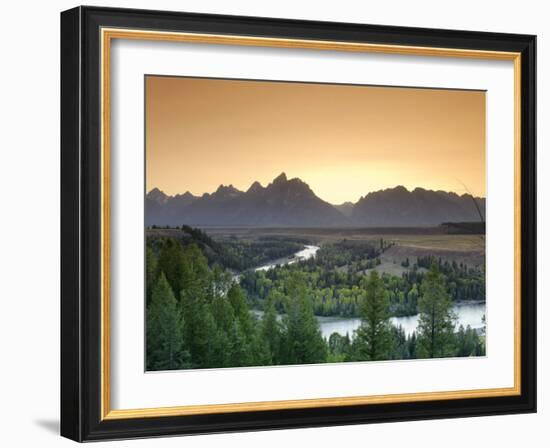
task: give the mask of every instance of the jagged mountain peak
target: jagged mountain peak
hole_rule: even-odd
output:
[[[163,191],[156,187],[152,189],[147,193],[146,198],[152,201],[159,203],[163,203],[167,201],[169,197],[169,196],[164,193]]]
[[[247,191],[247,193],[254,193],[259,192],[264,190],[264,187],[257,181],[256,181],[252,183]]]
[[[279,184],[286,183],[288,180],[285,172],[283,172],[275,178],[272,182],[272,184]]]
[[[226,196],[233,196],[241,194],[242,192],[233,186],[232,184],[226,185],[221,184],[217,189],[214,194],[214,195],[221,196],[219,195]]]
[[[174,197],[177,198],[183,198],[188,199],[195,198],[195,197],[188,189],[185,193],[181,194],[178,194]]]
[[[147,194],[147,196],[150,196],[155,197],[153,196],[161,195],[166,196],[166,194],[161,190],[157,187],[153,187]]]
[[[303,195],[318,198],[315,194],[311,189],[308,184],[303,181],[299,178],[295,177],[295,178],[288,179],[284,172],[278,176],[267,186],[265,190],[276,194],[299,195],[297,196]]]

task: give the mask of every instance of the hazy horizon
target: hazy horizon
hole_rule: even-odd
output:
[[[265,187],[282,171],[289,178],[300,178],[323,200],[332,204],[356,201],[370,192],[402,186],[410,191],[419,188],[485,197],[485,92],[435,89],[367,86],[146,76],[146,191],[156,187],[171,196],[189,191],[196,196],[215,191],[221,183],[245,191],[257,180]]]
[[[175,193],[169,194],[160,188],[155,186],[145,191],[147,194],[156,189],[172,197],[189,193],[198,198],[206,194],[212,194],[216,192],[219,187],[232,187],[242,192],[246,192],[255,181],[251,183],[251,184],[244,188],[239,188],[232,183],[220,183],[217,187],[212,190],[198,193],[185,189]],[[371,193],[384,190],[391,190],[400,187],[404,187],[407,191],[411,192],[417,189],[422,189],[430,191],[442,191],[448,193],[455,193],[460,196],[472,193],[466,192],[461,193],[444,190],[435,190],[423,187],[418,185],[413,187],[409,187],[401,184],[396,184],[396,185],[376,190],[369,191],[360,196],[360,198],[366,196]],[[270,182],[264,183],[258,181],[263,188],[265,188],[272,183],[274,179],[280,175],[285,174],[288,180],[291,180],[297,178],[304,181],[297,176],[289,176],[285,171],[276,175],[271,180]],[[358,201],[347,200],[336,203],[331,202],[321,197],[312,189],[313,192],[321,199],[333,205],[341,205],[345,203],[355,203]],[[474,194],[473,196],[477,198],[485,199],[485,196],[479,196]]]

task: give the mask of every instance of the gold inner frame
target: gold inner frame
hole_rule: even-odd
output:
[[[101,28],[101,183],[102,187],[101,198],[101,341],[101,419],[120,419],[271,410],[300,409],[324,407],[458,399],[521,395],[521,267],[520,263],[521,247],[521,53],[445,48],[378,44],[312,40],[169,32],[147,31],[134,29]],[[426,56],[450,57],[514,61],[514,211],[514,387],[501,388],[343,397],[201,405],[129,409],[110,409],[111,390],[110,385],[110,204],[110,49],[112,39],[144,40],[286,48]]]

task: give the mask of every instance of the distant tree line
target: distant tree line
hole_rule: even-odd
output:
[[[301,250],[308,241],[301,238],[284,238],[273,236],[248,239],[244,238],[228,237],[213,239],[205,231],[185,225],[178,227],[162,227],[152,226],[149,230],[147,236],[150,245],[162,244],[168,230],[170,236],[180,241],[183,246],[193,243],[197,245],[207,259],[210,266],[217,264],[225,268],[238,272],[255,267],[273,260],[290,256]]]
[[[323,247],[318,252],[320,256],[289,265],[284,265],[265,271],[245,271],[241,277],[240,283],[252,300],[255,307],[261,308],[273,288],[284,294],[287,278],[295,271],[302,272],[309,289],[315,315],[325,316],[360,317],[360,304],[365,274],[378,265],[377,258],[364,260],[362,269],[352,269],[348,266],[336,267]],[[418,301],[420,294],[420,286],[426,274],[426,269],[435,263],[446,276],[449,293],[453,303],[462,301],[485,302],[485,278],[484,271],[470,268],[462,264],[450,263],[432,257],[426,265],[426,259],[419,257],[419,261],[400,276],[383,273],[380,276],[388,295],[390,316],[405,316],[418,314]]]
[[[429,269],[432,264],[437,264],[440,270],[447,278],[450,293],[453,301],[476,301],[480,302],[485,301],[485,270],[482,268],[473,268],[462,262],[458,263],[454,260],[453,261],[443,260],[439,257],[431,256],[425,256],[423,257],[418,257],[417,261],[415,265],[420,268]]]

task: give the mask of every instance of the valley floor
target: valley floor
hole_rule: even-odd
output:
[[[150,228],[146,230],[147,256],[147,318],[153,335],[170,325],[178,331],[172,336],[183,342],[179,361],[167,366],[163,346],[167,341],[148,336],[148,369],[222,367],[252,365],[355,361],[379,359],[412,359],[424,357],[477,356],[485,354],[485,235],[449,233],[448,227],[418,228],[231,228],[212,227],[199,229],[183,226],[179,228]],[[370,327],[384,329],[374,342],[366,329]],[[380,354],[369,351],[375,347],[384,347]],[[435,333],[427,327],[438,323]]]

